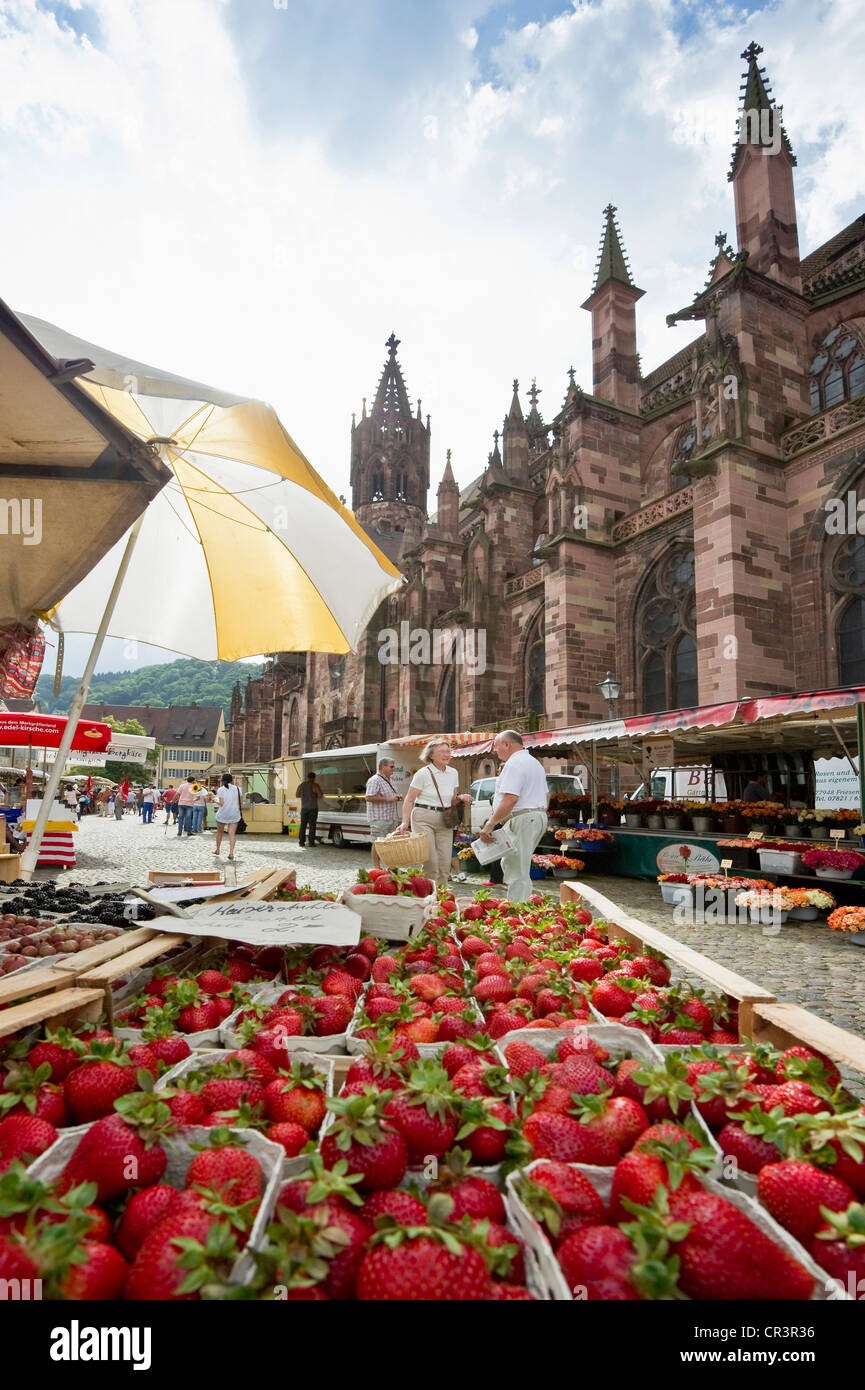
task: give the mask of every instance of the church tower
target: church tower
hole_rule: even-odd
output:
[[[419,542],[425,526],[430,475],[430,434],[429,415],[423,422],[420,399],[413,415],[401,368],[396,355],[399,341],[392,332],[386,344],[388,353],[371,411],[364,398],[361,419],[352,421],[350,482],[352,490],[352,507],[360,523],[379,547],[396,563],[401,553]]]

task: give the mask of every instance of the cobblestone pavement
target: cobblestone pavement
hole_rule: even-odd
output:
[[[748,925],[692,925],[676,922],[673,908],[661,902],[656,883],[592,874],[585,880],[634,915],[776,993],[779,999],[795,1002],[842,1027],[865,1034],[865,950],[827,928],[825,922],[785,924],[777,936],[764,935],[761,928]],[[178,838],[176,829],[161,822],[145,827],[137,816],[126,815],[121,822],[93,817],[83,820],[76,841],[78,867],[70,872],[39,871],[38,877],[91,882],[105,880],[144,885],[148,869],[202,869],[214,866],[215,831],[209,830],[198,836]],[[327,843],[301,849],[296,839],[285,836],[238,836],[237,878],[259,868],[297,869],[297,881],[323,891],[337,891],[354,883],[358,869],[369,865],[369,853],[361,847],[338,850]],[[555,895],[559,886],[551,880],[538,886]],[[476,875],[465,886],[470,890],[482,883]]]

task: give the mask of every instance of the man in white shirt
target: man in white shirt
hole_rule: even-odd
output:
[[[492,811],[479,837],[491,842],[493,830],[506,823],[509,834],[516,847],[501,857],[501,864],[509,901],[525,902],[532,893],[530,874],[532,856],[547,827],[548,788],[544,767],[525,748],[519,732],[509,730],[497,735],[492,748],[503,765],[497,781],[496,796]]]

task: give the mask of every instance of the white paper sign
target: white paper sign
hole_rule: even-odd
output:
[[[360,915],[339,903],[329,901],[295,902],[266,901],[250,902],[241,900],[214,906],[207,905],[188,918],[167,917],[156,919],[152,924],[156,929],[200,936],[209,936],[239,940],[254,946],[312,944],[351,946],[359,943],[363,922]]]

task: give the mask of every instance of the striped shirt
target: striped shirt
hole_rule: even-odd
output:
[[[368,798],[366,804],[369,821],[385,821],[398,820],[400,815],[400,801],[380,802],[372,802]],[[396,795],[396,791],[391,782],[380,773],[376,773],[368,779],[365,791],[366,797],[375,796],[391,796]]]

